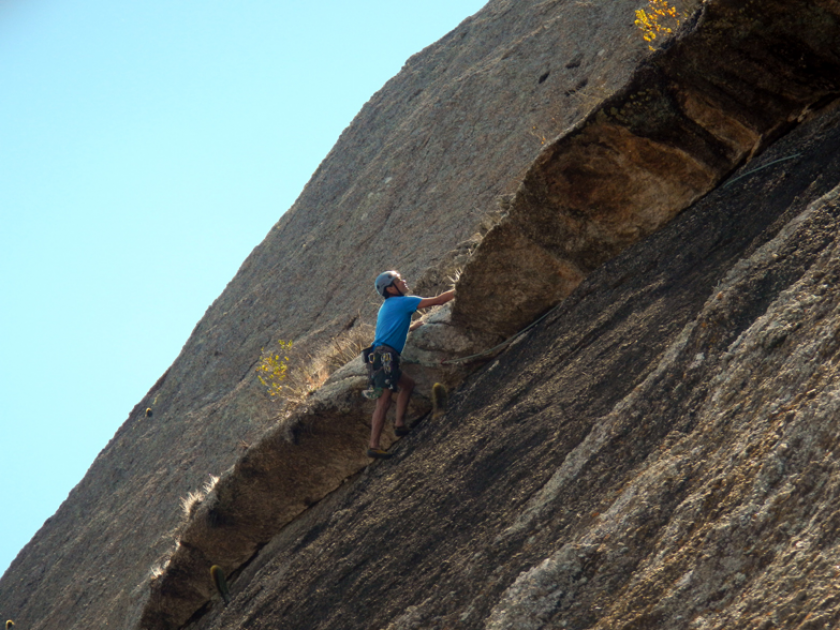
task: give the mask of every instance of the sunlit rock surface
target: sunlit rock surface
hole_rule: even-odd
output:
[[[299,198],[199,323],[177,361],[138,405],[82,481],[0,580],[0,612],[31,628],[578,628],[836,628],[840,603],[833,591],[840,565],[837,551],[836,378],[837,187],[840,183],[840,129],[837,114],[840,6],[831,1],[745,2],[713,0],[703,5],[672,44],[651,58],[633,25],[633,5],[622,2],[494,2],[413,60],[360,112]],[[342,369],[289,418],[280,418],[252,374],[262,347],[281,337],[307,347],[372,318],[378,303],[369,286],[377,271],[397,266],[426,291],[441,288],[457,275],[458,298],[413,335],[405,354],[420,385],[411,413],[414,432],[390,445],[396,458],[369,466],[364,453],[372,405],[359,397],[365,373],[359,360]],[[451,404],[442,418],[429,418],[429,388],[437,380],[451,387]],[[224,609],[209,578],[212,563],[227,572],[234,600]],[[220,477],[186,515],[179,504],[213,474]],[[460,361],[505,342],[477,360]]]

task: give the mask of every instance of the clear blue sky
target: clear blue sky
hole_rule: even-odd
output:
[[[434,42],[482,7],[485,0],[428,0],[420,3],[376,0],[305,2],[285,0],[146,0],[137,3],[108,0],[10,0],[0,3],[0,437],[1,573],[74,487],[134,406],[174,360],[197,322],[251,251],[290,205],[360,107],[415,53]]]

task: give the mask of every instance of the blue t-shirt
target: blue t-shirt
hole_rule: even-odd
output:
[[[411,322],[411,316],[417,309],[422,298],[415,296],[394,296],[385,300],[378,313],[374,346],[387,345],[401,353],[404,347]]]

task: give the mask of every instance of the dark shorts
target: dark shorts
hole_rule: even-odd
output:
[[[373,389],[389,389],[395,392],[399,392],[398,383],[401,377],[400,360],[400,354],[394,349],[387,346],[379,346],[366,353],[366,360],[369,372],[370,386]]]

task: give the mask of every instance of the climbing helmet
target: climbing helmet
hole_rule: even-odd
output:
[[[400,275],[397,271],[391,270],[382,273],[378,275],[375,281],[375,289],[380,296],[386,297],[386,289],[393,284],[395,280],[399,279]]]

